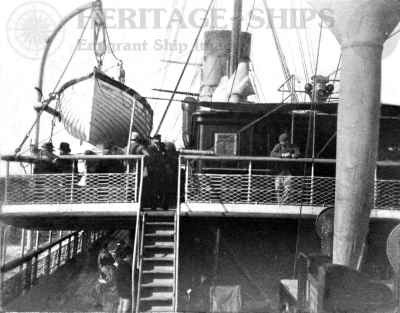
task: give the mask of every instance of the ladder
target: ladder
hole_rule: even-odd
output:
[[[176,289],[176,241],[175,212],[144,212],[142,215],[142,222],[140,236],[140,247],[138,263],[138,267],[139,271],[138,276],[136,306],[136,312],[174,312]]]

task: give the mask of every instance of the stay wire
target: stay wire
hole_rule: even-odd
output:
[[[158,126],[155,133],[158,133],[164,121],[168,111],[173,101],[177,91],[179,87],[185,72],[198,41],[201,33],[207,20],[210,11],[215,0],[211,0],[200,28],[194,41],[191,49],[184,66],[181,73],[174,90],[168,103],[167,106],[164,111]]]
[[[53,89],[52,94],[57,90],[58,86],[66,73],[79,46],[83,38],[83,36],[93,15],[93,10],[92,10],[90,15],[86,22],[84,27],[76,44],[70,57],[56,83]],[[15,153],[16,156],[21,151],[22,147],[31,134],[36,125],[39,121],[43,112],[39,107],[39,111],[36,117],[34,122],[26,134],[20,145],[16,148]]]
[[[75,45],[71,55],[68,61],[55,86],[53,90],[53,94],[55,92],[69,67],[76,52],[83,38],[84,34],[93,15],[94,10],[91,10],[91,13],[85,24],[84,28],[83,28],[79,38],[77,41],[76,45]]]
[[[308,124],[307,136],[305,154],[307,158],[309,153],[310,145],[312,145],[311,160],[312,158],[312,166],[314,166],[315,152],[315,140],[314,136],[316,124],[316,120],[315,115],[317,98],[316,97],[316,85],[314,81],[314,85],[313,98],[311,104],[311,109]],[[299,254],[300,246],[300,241],[302,224],[303,206],[303,201],[301,201],[300,208],[299,217],[297,220],[297,231],[295,249],[295,255],[293,271],[293,276],[295,276],[297,271],[297,259]],[[316,59],[314,76],[315,78],[318,72],[321,46],[323,29],[323,24],[321,20],[318,42],[317,51],[317,59]],[[305,181],[307,170],[307,165],[305,162],[303,169],[303,173],[301,195],[302,200],[303,198],[305,186]],[[311,180],[314,178],[311,176]],[[309,142],[312,140],[312,143]]]

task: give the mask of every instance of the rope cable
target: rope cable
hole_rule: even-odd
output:
[[[314,80],[313,102],[312,100],[311,105],[311,109],[309,118],[308,122],[307,137],[306,144],[305,155],[308,156],[310,145],[312,145],[311,157],[312,161],[312,166],[314,166],[315,152],[315,141],[316,113],[316,100],[317,102],[316,93],[316,85]],[[299,254],[302,224],[303,204],[302,200],[300,206],[299,216],[297,220],[296,240],[293,272],[293,276],[295,276],[297,271],[297,259]],[[317,57],[315,67],[314,77],[316,77],[318,71],[322,38],[323,24],[321,20],[318,42],[317,51]],[[305,181],[307,170],[307,165],[305,162],[303,169],[303,175],[301,193],[301,198],[303,198],[305,186]],[[312,130],[314,132],[311,134]],[[313,179],[313,176],[310,177]]]
[[[76,45],[75,45],[71,55],[68,60],[54,87],[52,92],[50,93],[52,94],[56,91],[59,84],[66,73],[78,48],[83,38],[84,34],[93,15],[93,10],[92,8],[90,15],[87,20],[82,30],[79,38],[77,41]],[[43,110],[38,109],[40,110],[37,115],[34,122],[26,134],[24,138],[20,144],[15,151],[15,155],[16,154],[20,153],[21,150],[26,141],[30,136],[32,132],[36,125],[39,121],[43,112]]]
[[[181,73],[174,90],[168,103],[167,106],[164,111],[158,126],[156,130],[156,133],[158,133],[164,121],[168,111],[174,99],[176,93],[179,87],[187,67],[189,63],[191,57],[196,46],[201,33],[207,20],[210,11],[215,0],[210,0],[210,4],[209,5],[202,23],[200,28],[199,29],[196,37],[194,41],[191,49],[184,66]]]
[[[53,87],[53,94],[56,90],[61,81],[69,67],[76,52],[83,38],[84,34],[93,15],[94,10],[91,10],[91,13],[85,24],[84,28],[83,28],[79,38],[75,46],[69,59],[54,88]]]

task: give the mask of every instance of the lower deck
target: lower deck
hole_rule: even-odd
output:
[[[23,228],[46,229],[64,229],[68,230],[73,229],[96,228],[100,229],[129,228],[135,225],[135,221],[139,211],[150,212],[153,210],[147,209],[139,209],[139,205],[123,203],[105,203],[103,204],[71,204],[21,205],[3,205],[0,220],[7,224]],[[189,202],[180,204],[180,217],[224,217],[247,218],[308,219],[315,219],[326,207],[320,206],[281,204],[252,204],[218,203]],[[371,213],[371,220],[383,220],[400,221],[400,211],[387,209],[374,209]],[[168,210],[172,215],[175,211],[176,207],[172,207]],[[157,212],[161,212],[160,208]]]
[[[186,216],[181,219],[179,266],[178,310],[190,312],[209,312],[209,295],[211,286],[239,286],[243,312],[279,312],[279,289],[281,280],[293,278],[296,255],[300,251],[306,254],[320,253],[320,240],[316,234],[313,220],[303,220],[299,225],[296,219],[208,217],[192,217]],[[85,259],[67,264],[65,269],[39,282],[29,291],[6,306],[7,311],[108,311],[94,308],[93,287],[98,275],[96,269],[96,252],[92,251]],[[361,270],[373,278],[387,280],[393,276],[385,254],[386,240],[395,223],[387,221],[372,221],[368,238],[367,251]]]

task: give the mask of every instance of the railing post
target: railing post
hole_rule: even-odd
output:
[[[71,236],[68,237],[67,250],[67,255],[66,260],[67,262],[70,258],[71,250]]]
[[[39,244],[39,232],[37,229],[35,239],[35,250],[38,250]]]
[[[142,204],[143,186],[143,181],[144,163],[144,156],[141,156],[140,162],[140,171],[141,173],[139,187],[139,194],[137,200],[137,201],[139,204],[139,208],[138,213],[140,212],[141,204]],[[135,193],[136,195],[136,192]]]
[[[177,204],[177,209],[175,213],[175,232],[174,236],[175,246],[174,251],[175,249],[175,255],[174,259],[175,259],[174,265],[175,269],[174,286],[175,284],[173,299],[173,309],[176,313],[178,306],[178,302],[179,294],[178,290],[179,286],[179,250],[180,244],[179,246],[180,236],[180,225],[181,203],[180,195],[181,193],[181,161],[183,157],[179,156],[178,161],[178,181]],[[186,163],[185,182],[185,202],[187,202],[188,181],[189,163],[188,159]]]
[[[6,163],[6,168],[4,190],[4,203],[7,203],[8,201],[8,185],[9,175],[9,171],[10,165],[8,161]],[[1,207],[0,205],[0,209],[1,211]]]
[[[71,257],[75,258],[77,255],[78,245],[79,235],[80,234],[76,233],[72,236],[74,237],[73,242],[73,256]]]
[[[51,246],[48,250],[48,253],[46,257],[46,265],[45,270],[46,276],[49,276],[51,272]],[[52,242],[53,231],[51,229],[48,234],[49,238],[48,239],[48,243],[51,244]]]
[[[61,265],[62,248],[62,241],[60,241],[58,249],[57,258],[58,258],[57,261],[57,267],[58,269]]]
[[[30,261],[26,263],[26,270],[25,279],[24,288],[25,290],[29,290],[32,284],[32,266],[33,268],[32,260],[30,260]]]
[[[20,251],[20,256],[23,257],[25,253],[25,245],[26,233],[25,229],[22,229],[21,232],[21,239],[20,246],[21,250]],[[20,265],[19,270],[19,272],[22,272],[23,268],[23,265]]]
[[[177,210],[180,205],[181,199],[181,162],[182,158],[180,155],[178,158],[178,170],[177,189]]]
[[[374,207],[372,208],[377,209],[378,199],[378,194],[379,196],[378,189],[379,185],[378,184],[377,173],[377,169],[375,166],[374,181]]]
[[[312,206],[314,202],[313,200],[314,196],[314,172],[315,170],[314,163],[312,163],[311,168],[311,178],[310,199],[310,205]],[[304,176],[303,179],[305,179]]]
[[[75,162],[72,162],[72,169],[71,178],[70,195],[70,203],[73,203],[73,199],[74,183],[74,178],[75,166]]]
[[[48,250],[47,248],[48,253],[47,251],[47,253],[45,267],[45,275],[48,276],[50,275],[51,271],[51,245]]]
[[[247,199],[247,203],[250,203],[251,201],[252,184],[252,161],[249,161],[248,172],[248,182]]]
[[[31,282],[31,286],[35,284],[36,284],[38,277],[37,278],[38,272],[37,274],[38,268],[38,255],[37,255],[33,258],[32,265],[32,269]]]
[[[184,194],[185,198],[185,203],[186,203],[189,201],[187,200],[188,194],[189,176],[189,160],[186,160],[185,173],[185,196]]]
[[[4,226],[3,224],[0,224],[0,242],[1,250],[0,261],[0,265],[3,266],[5,262],[5,257],[6,257],[4,253],[2,253],[6,250],[2,248],[7,244],[5,237]],[[4,273],[0,271],[0,312],[4,312],[4,292],[5,294],[4,285]]]
[[[136,164],[135,175],[135,190],[134,188],[135,194],[134,201],[135,203],[138,202],[138,192],[139,188],[138,187],[138,183],[139,167],[139,159],[137,159],[135,163]],[[143,176],[143,171],[140,172],[141,177],[144,177]],[[144,162],[144,158],[143,160],[142,158],[140,162],[142,163]],[[141,179],[142,182],[142,178]]]

